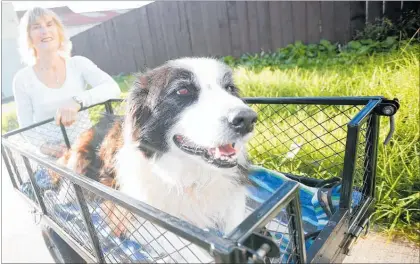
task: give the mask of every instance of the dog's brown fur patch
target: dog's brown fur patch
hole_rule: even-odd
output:
[[[69,161],[72,157],[77,160],[75,168],[70,168],[77,173],[83,175],[87,167],[90,163],[86,158],[89,152],[89,145],[91,140],[93,139],[94,133],[93,129],[89,129],[81,134],[72,148],[65,151],[62,157],[60,157],[57,161],[58,164],[66,167]],[[49,170],[52,180],[52,182],[54,185],[59,183],[60,179],[60,175],[54,171]]]
[[[100,169],[97,172],[96,180],[105,185],[114,189],[118,189],[115,179],[115,173],[114,166],[116,154],[123,144],[122,129],[122,121],[116,121],[113,125],[111,129],[107,132],[105,137],[101,143],[98,153],[101,165]],[[83,176],[91,162],[88,157],[92,152],[92,141],[94,140],[95,132],[93,128],[81,133],[73,147],[64,153],[62,157],[57,160],[57,163],[68,168],[68,164],[71,159],[75,159],[76,166],[71,169]],[[101,204],[101,208],[105,214],[105,220],[115,235],[119,236],[126,231],[124,226],[128,224],[128,211],[110,201],[106,201]],[[51,177],[54,185],[60,182],[60,175],[51,169],[49,173]]]
[[[107,135],[104,139],[101,145],[99,152],[99,156],[102,162],[102,166],[99,172],[99,182],[108,186],[112,188],[118,189],[115,179],[115,157],[118,151],[123,145],[122,128],[122,122],[115,122],[113,126]]]

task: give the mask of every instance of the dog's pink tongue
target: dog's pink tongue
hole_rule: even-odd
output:
[[[233,144],[229,144],[225,145],[218,147],[221,154],[227,156],[229,156],[235,154],[236,152],[232,145]]]

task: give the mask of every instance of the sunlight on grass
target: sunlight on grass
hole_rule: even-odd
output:
[[[396,231],[403,232],[407,231],[406,227],[411,230],[420,220],[419,210],[420,206],[420,176],[419,169],[420,165],[419,150],[419,74],[418,45],[410,51],[395,52],[367,57],[364,64],[355,66],[341,65],[325,68],[272,70],[267,69],[257,72],[239,67],[235,75],[235,79],[244,96],[266,96],[271,97],[286,96],[384,96],[391,99],[397,97],[400,101],[401,106],[395,118],[396,131],[390,144],[385,147],[382,143],[389,130],[389,119],[381,118],[379,151],[378,155],[376,196],[377,200],[377,210],[374,215],[377,222],[385,224],[388,228],[388,232]],[[252,154],[256,155],[270,149],[270,154],[258,156],[258,160],[266,166],[285,170],[308,172],[297,169],[303,164],[294,164],[290,162],[284,166],[284,157],[277,157],[277,153],[285,153],[288,146],[279,142],[286,142],[291,146],[291,138],[295,138],[299,131],[306,131],[303,126],[294,131],[284,131],[267,130],[262,134],[257,135],[253,142],[257,146]],[[278,121],[283,119],[280,115],[276,115],[271,119],[267,119],[256,128],[261,130],[265,127],[271,127],[275,124],[283,129],[304,118],[296,116],[284,123]],[[334,138],[341,138],[345,136],[344,130],[336,130],[334,137],[330,135],[320,146],[318,141],[307,147],[316,149],[322,145],[327,145],[334,142]],[[324,149],[322,154],[329,157],[334,151],[338,151],[344,147],[338,145],[330,149]],[[326,177],[337,176],[341,168],[339,167],[328,171]],[[271,137],[266,134],[271,132],[273,140],[262,143],[261,137]],[[321,157],[306,155],[303,159],[309,162]],[[305,125],[310,126],[324,119],[305,121]],[[338,154],[331,162],[341,162]],[[319,167],[328,167],[328,164],[315,164]],[[413,230],[410,234],[412,238],[416,237]],[[322,133],[320,127],[316,133]],[[328,111],[331,116],[334,111]],[[312,173],[316,170],[313,166]]]

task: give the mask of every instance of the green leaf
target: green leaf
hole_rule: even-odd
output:
[[[360,41],[351,41],[348,43],[348,47],[351,49],[352,49],[356,50],[362,47],[362,43],[361,45]]]

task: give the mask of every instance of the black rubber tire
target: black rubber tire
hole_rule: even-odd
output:
[[[47,226],[43,226],[41,232],[42,232],[42,236],[47,247],[52,257],[56,263],[86,263],[86,261],[65,242],[54,230]]]

